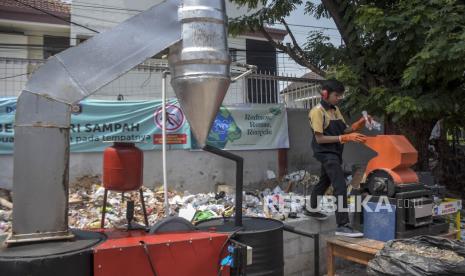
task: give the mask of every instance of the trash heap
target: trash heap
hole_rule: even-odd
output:
[[[401,251],[429,258],[439,259],[441,260],[455,262],[464,262],[465,258],[459,255],[455,252],[451,250],[443,249],[434,246],[421,244],[417,244],[405,243],[401,241],[397,241],[392,244],[392,248]]]
[[[367,269],[368,275],[450,275],[465,275],[465,241],[448,239],[435,236],[427,236],[423,235],[410,238],[393,240],[386,242],[383,248],[377,253],[375,257],[368,262]]]
[[[100,228],[100,224],[103,207],[104,187],[103,187],[99,176],[83,176],[70,185],[69,200],[69,226],[72,228],[86,229],[87,228]],[[130,200],[134,202],[134,221],[142,225],[144,221],[142,207],[138,191],[128,192],[123,193],[119,192],[109,191],[107,198],[105,224],[105,228],[125,228],[127,223],[126,218],[126,202]],[[142,186],[149,222],[151,225],[160,218],[164,216],[163,199],[164,194],[162,189],[152,190]],[[175,196],[177,192],[169,191],[168,195],[170,199]]]
[[[309,174],[305,171],[300,171],[286,176],[281,180],[268,181],[265,185],[271,187],[260,190],[245,191],[243,197],[243,212],[244,216],[272,218],[282,220],[295,217],[304,210],[305,202],[305,196],[290,192],[298,188],[300,184],[313,185],[318,181],[318,177]],[[234,215],[235,199],[234,190],[219,190],[215,193],[204,193],[192,194],[187,191],[181,192],[173,190],[168,191],[170,215],[177,215],[195,223],[204,220],[217,217],[229,217]],[[70,184],[69,197],[69,224],[71,228],[85,229],[100,228],[101,217],[103,204],[104,189],[99,176],[83,176]],[[124,193],[109,191],[107,201],[106,211],[105,228],[126,228],[126,202],[130,200],[134,201],[134,222],[143,225],[143,212],[138,191]],[[142,186],[150,226],[165,216],[163,186],[152,190]],[[0,195],[0,234],[11,232],[12,209],[11,194],[5,190]]]
[[[12,208],[13,206],[12,204],[11,195],[9,191],[4,189],[0,189],[0,234],[5,233],[11,232]]]

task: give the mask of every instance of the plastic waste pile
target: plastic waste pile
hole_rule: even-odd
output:
[[[11,230],[11,223],[10,223],[12,219],[12,211],[10,210],[0,209],[0,234],[5,233],[9,233]]]
[[[418,236],[413,238],[388,241],[384,246],[368,264],[367,269],[368,275],[377,275],[381,276],[392,275],[465,275],[465,241],[453,240],[432,236]]]
[[[296,187],[300,184],[314,184],[318,181],[318,177],[311,175],[305,171],[298,171],[285,176],[283,180],[273,182],[274,188],[267,188],[263,190],[245,191],[243,197],[243,212],[244,216],[273,218],[283,220],[302,212],[305,206],[305,199],[303,195],[287,191],[280,186]],[[219,191],[215,193],[204,193],[192,194],[187,191],[181,192],[169,189],[168,193],[170,210],[170,215],[177,215],[195,223],[204,220],[213,218],[234,216],[235,196],[233,191]],[[99,176],[83,176],[70,184],[69,197],[69,224],[70,228],[87,229],[100,228],[104,190]],[[107,200],[105,228],[126,228],[126,203],[130,200],[134,201],[134,222],[143,225],[143,212],[138,191],[124,193],[109,191]],[[151,189],[143,187],[144,197],[148,216],[149,224],[152,225],[157,221],[165,216],[163,193],[163,189],[161,185],[159,188]],[[11,197],[6,189],[0,196],[0,234],[11,232],[12,208]]]
[[[7,233],[11,231],[11,223],[10,223],[12,219],[12,210],[11,195],[9,191],[8,190],[0,189],[0,234],[5,233]]]
[[[91,228],[100,228],[100,223],[103,203],[104,189],[98,176],[84,176],[79,179],[70,185],[69,208],[69,226],[73,228],[78,228],[82,229]],[[107,201],[106,211],[105,228],[125,228],[127,223],[126,218],[126,202],[130,200],[134,201],[134,221],[143,225],[143,212],[138,191],[128,192],[123,193],[119,192],[109,191]],[[142,186],[149,222],[151,225],[160,218],[164,216],[163,199],[163,189],[152,190]],[[168,193],[169,197],[174,197],[177,192],[169,191]]]

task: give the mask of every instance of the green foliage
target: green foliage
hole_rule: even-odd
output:
[[[305,52],[305,58],[319,68],[327,72],[327,77],[335,77],[345,82],[350,88],[343,104],[355,113],[365,109],[376,115],[388,115],[394,120],[414,118],[424,118],[428,120],[435,120],[441,118],[452,118],[455,123],[465,123],[465,0],[344,0],[332,1],[322,0],[321,3],[296,1],[232,0],[237,3],[251,7],[264,6],[258,12],[232,21],[231,28],[235,33],[269,23],[275,23],[287,16],[300,5],[305,5],[306,13],[317,18],[324,17],[333,17],[346,45],[338,47],[330,43],[328,38],[320,32],[310,32],[307,41],[302,47]]]
[[[327,72],[332,65],[342,64],[346,58],[343,47],[337,47],[330,43],[330,38],[322,33],[321,31],[311,31],[308,36],[306,42],[303,46],[303,50],[305,51],[306,57],[311,63],[316,65],[319,68]]]
[[[237,35],[245,31],[255,31],[259,26],[263,26],[267,24],[273,24],[278,23],[281,19],[286,17],[299,6],[302,5],[302,0],[276,0],[272,1],[262,0],[232,0],[230,1],[243,6],[247,6],[250,10],[255,9],[258,7],[263,7],[254,13],[236,18],[229,18],[229,32],[233,35]]]
[[[403,82],[405,86],[414,85],[420,85],[425,83],[434,86],[445,86],[444,89],[450,89],[448,86],[450,81],[462,79],[465,71],[465,5],[446,5],[440,2],[455,2],[453,1],[433,1],[437,4],[435,10],[430,12],[431,23],[426,33],[426,42],[423,48],[410,59],[408,66],[403,75]]]
[[[367,68],[376,75],[377,85],[385,86],[389,93],[384,94],[385,106],[384,111],[388,114],[392,114],[394,119],[399,119],[403,117],[440,118],[446,116],[465,116],[454,112],[454,98],[463,104],[463,97],[456,97],[463,94],[465,63],[465,6],[462,1],[438,0],[425,1],[421,0],[403,0],[399,1],[389,1],[392,5],[386,5],[384,1],[369,1],[357,9],[356,25],[363,31],[363,44],[365,48],[363,58]],[[370,90],[370,95],[375,91]],[[375,96],[370,98],[377,100]]]
[[[305,4],[305,9],[304,9],[306,14],[314,15],[317,19],[324,18],[328,18],[332,17],[330,15],[325,8],[323,4],[319,3],[320,4],[317,4],[311,1],[307,1]]]

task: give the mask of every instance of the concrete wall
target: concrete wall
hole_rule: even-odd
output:
[[[13,48],[0,48],[0,57],[17,58],[26,58],[28,54],[28,52],[27,48],[23,47],[19,47],[15,48],[11,47]],[[15,44],[26,45],[28,42],[28,37],[24,35],[20,34],[10,34],[0,33],[0,43]]]
[[[315,250],[313,244],[313,239],[298,235],[288,232],[284,232],[283,240],[284,244],[284,276],[314,276],[314,256]],[[327,220],[323,221],[318,221],[301,215],[302,217],[298,219],[289,219],[285,221],[285,223],[295,227],[296,229],[312,233],[320,233],[319,263],[320,269],[320,275],[324,275],[326,272],[326,243],[325,239],[334,231],[336,224],[334,215],[329,216]]]
[[[311,148],[311,142],[313,138],[313,134],[308,119],[308,110],[300,109],[288,109],[288,117],[290,148],[288,151],[288,170],[290,172],[303,169],[313,173],[319,174],[320,164],[313,156],[313,152]],[[362,164],[366,164],[371,158],[375,156],[374,152],[362,144],[349,143],[345,145],[343,156],[344,168],[350,172],[352,165]],[[365,130],[361,133],[371,136],[382,134],[382,131],[371,131]]]
[[[187,190],[191,192],[209,192],[214,191],[215,183],[224,183],[233,185],[235,182],[235,165],[232,161],[201,151],[174,150],[167,152],[167,177],[169,186],[177,190],[182,191]],[[267,150],[265,151],[234,151],[245,159],[244,168],[244,185],[252,185],[264,179],[266,175],[267,169],[277,171],[277,150]],[[101,174],[102,160],[102,153],[83,153],[81,154],[72,154],[70,165],[70,177],[72,178],[84,174]],[[144,157],[144,185],[151,187],[162,184],[162,158],[161,151],[146,151]]]
[[[170,187],[180,191],[188,190],[193,193],[214,191],[215,183],[224,183],[233,185],[235,182],[235,165],[232,161],[201,151],[174,150],[167,152],[168,173],[167,178]],[[244,184],[247,186],[253,185],[265,179],[267,170],[271,170],[277,173],[278,155],[277,150],[263,150],[261,151],[234,151],[245,159],[244,167]],[[73,181],[77,177],[84,175],[93,175],[102,173],[102,153],[72,153],[70,160],[70,180]],[[162,183],[162,157],[160,151],[144,151],[144,186],[153,187]],[[0,155],[0,187],[11,188],[13,171],[13,159],[11,155]]]
[[[311,148],[311,140],[313,136],[309,123],[307,115],[309,111],[302,109],[287,109],[288,121],[288,127],[290,148],[287,153],[288,163],[288,171],[290,172],[304,169],[313,172],[318,172],[320,164],[313,158],[313,154]]]
[[[234,163],[227,160],[202,151],[172,150],[167,152],[168,172],[168,181],[171,187],[181,190],[188,190],[192,192],[202,192],[213,191],[216,183],[224,183],[231,184],[235,183]],[[288,118],[290,148],[288,152],[288,172],[297,170],[304,169],[319,175],[319,162],[313,158],[311,146],[312,133],[308,122],[306,110],[300,110],[288,109]],[[266,171],[271,170],[278,174],[278,150],[258,150],[256,151],[233,151],[244,158],[245,162],[244,173],[244,185],[252,186],[266,179]],[[72,153],[70,163],[70,179],[84,175],[102,174],[102,153]],[[144,184],[151,187],[162,183],[161,151],[145,151],[144,178]],[[364,164],[375,155],[370,149],[361,144],[348,143],[345,148],[343,157],[345,169],[350,170],[353,164]],[[0,155],[0,187],[10,188],[12,184],[13,164],[12,155]],[[375,135],[375,132],[371,132],[367,135]]]

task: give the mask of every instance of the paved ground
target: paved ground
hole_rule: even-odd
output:
[[[336,258],[336,276],[368,276],[368,274],[366,271],[366,266],[352,262],[338,258]]]
[[[348,263],[342,269],[338,268],[336,271],[336,275],[339,276],[366,276],[368,275],[366,271],[366,266],[354,263]]]

